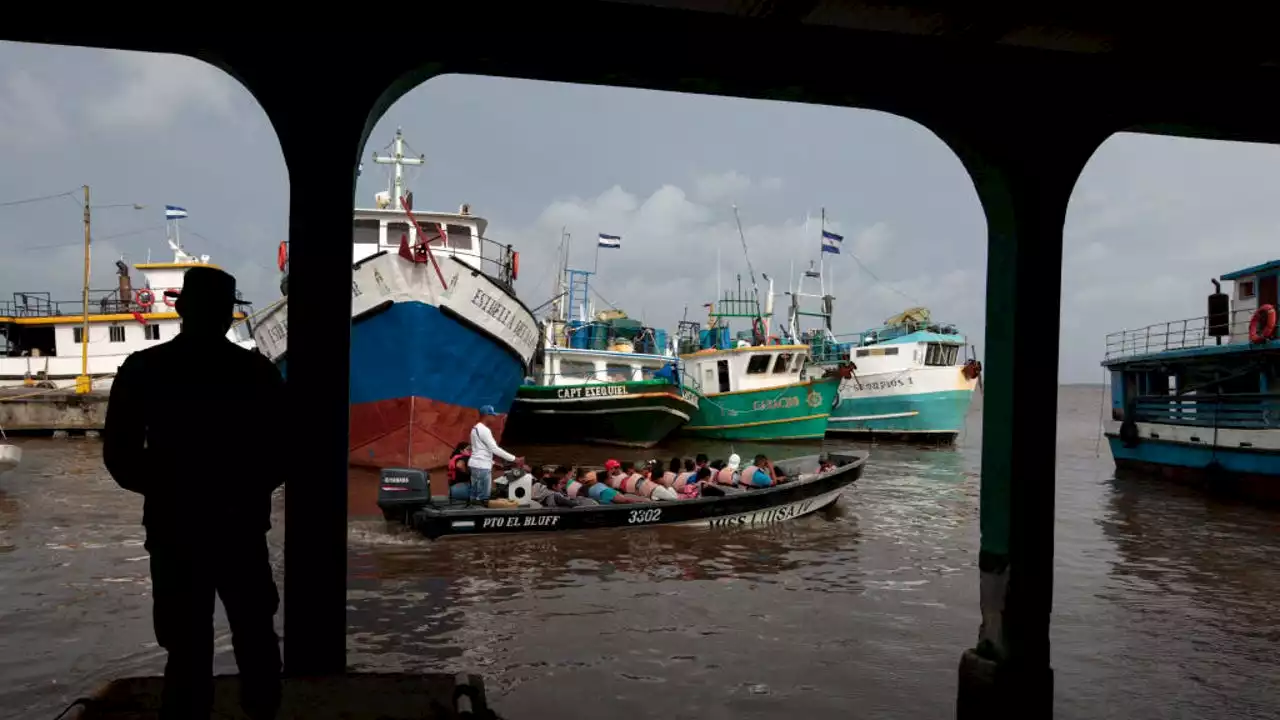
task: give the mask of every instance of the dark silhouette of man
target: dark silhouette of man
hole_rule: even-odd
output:
[[[249,718],[274,718],[279,706],[281,665],[279,642],[272,623],[279,604],[265,536],[270,527],[271,494],[284,480],[276,455],[284,382],[275,367],[261,354],[241,348],[226,337],[238,301],[233,276],[209,266],[187,269],[181,292],[166,291],[181,318],[181,331],[167,342],[133,353],[122,363],[112,386],[103,436],[105,465],[120,487],[144,495],[144,524],[153,580],[153,620],[158,643],[168,651],[161,718],[209,718],[212,695],[213,619],[215,594],[221,598],[231,627],[234,652],[240,675],[241,704]]]

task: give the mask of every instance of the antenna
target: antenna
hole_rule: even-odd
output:
[[[372,157],[374,163],[393,165],[392,201],[395,205],[396,210],[405,210],[400,198],[405,197],[404,186],[404,166],[420,166],[425,164],[425,154],[415,158],[405,158],[404,153],[404,141],[401,127],[397,127],[391,156],[380,156],[375,152]]]

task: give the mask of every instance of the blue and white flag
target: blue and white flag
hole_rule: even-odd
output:
[[[180,219],[188,217],[188,213],[185,208],[171,205],[165,205],[165,216],[166,220],[171,220]]]
[[[619,236],[600,233],[598,236],[598,247],[607,248],[620,249],[621,241],[621,237]]]
[[[839,254],[841,245],[843,241],[843,236],[828,231],[822,230],[822,244],[821,251],[827,253]]]

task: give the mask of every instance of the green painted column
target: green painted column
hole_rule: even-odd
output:
[[[1052,599],[1056,427],[1062,248],[1065,213],[1076,178],[1101,136],[1084,143],[1062,124],[1038,137],[1027,131],[1031,123],[1011,123],[1006,116],[1002,122],[986,124],[981,132],[943,135],[956,149],[973,177],[989,223],[981,485],[981,545],[978,557],[982,621],[975,646],[962,655],[956,716],[960,718],[1047,717],[1052,715],[1053,679],[1049,654],[1049,627]]]

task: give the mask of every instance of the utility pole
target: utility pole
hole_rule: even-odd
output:
[[[90,187],[86,184],[83,188],[84,194],[83,221],[84,229],[84,264],[82,298],[83,308],[83,313],[81,339],[82,351],[82,373],[76,378],[75,389],[77,394],[86,394],[92,392],[92,381],[88,374],[89,311],[90,253],[91,221],[90,196]]]

